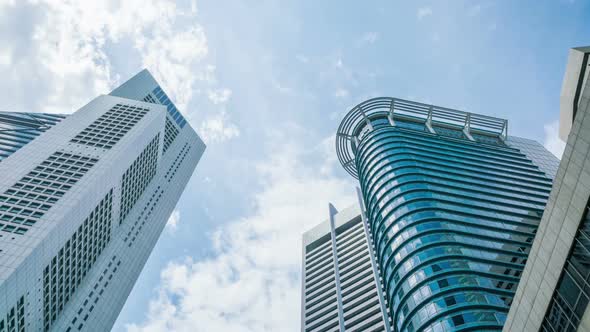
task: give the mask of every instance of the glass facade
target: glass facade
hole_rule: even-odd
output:
[[[545,316],[541,329],[542,332],[573,332],[577,330],[581,319],[588,305],[590,296],[590,223],[589,204],[585,208],[584,216],[581,222],[568,257]]]
[[[465,119],[465,126],[443,121],[432,122],[433,106],[397,100],[375,106],[380,101],[370,100],[358,106],[363,116],[348,132],[354,166],[343,162],[344,167],[359,179],[377,260],[395,331],[409,331],[501,330],[523,269],[552,185],[551,179],[522,152],[504,143],[502,120],[482,117],[492,130],[498,124],[499,131],[481,129],[469,131],[470,122],[476,115],[440,108],[450,120]],[[396,115],[394,102],[403,102],[404,109],[414,107],[425,114],[424,120]],[[386,108],[390,111],[367,112],[371,109]]]
[[[0,162],[28,143],[32,141],[42,133],[56,124],[67,116],[64,115],[37,113],[4,112],[0,112]]]
[[[182,129],[186,123],[186,121],[182,115],[177,109],[165,92],[158,86],[152,91],[152,95],[159,101],[159,103],[167,107],[168,113]],[[150,102],[156,103],[154,99],[149,95],[143,100]]]

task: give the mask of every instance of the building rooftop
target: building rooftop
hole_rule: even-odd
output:
[[[362,102],[351,109],[345,116],[341,122],[336,134],[336,150],[339,160],[343,166],[353,177],[358,178],[357,170],[354,160],[354,152],[360,141],[364,135],[380,124],[389,122],[390,125],[395,126],[396,121],[421,124],[426,132],[432,134],[439,134],[449,136],[442,132],[448,129],[458,131],[462,138],[473,141],[488,142],[477,138],[488,137],[498,138],[503,141],[507,138],[508,120],[453,109],[391,97],[378,97]]]

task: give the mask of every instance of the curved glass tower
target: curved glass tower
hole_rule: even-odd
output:
[[[551,178],[532,161],[525,150],[509,143],[506,120],[393,98],[375,98],[357,105],[345,117],[340,125],[336,140],[338,157],[344,168],[360,182],[371,238],[390,315],[396,331],[444,331],[501,330],[519,280],[552,185]]]

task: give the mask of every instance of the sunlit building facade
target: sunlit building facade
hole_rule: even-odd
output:
[[[565,72],[560,100],[560,137],[567,142],[544,214],[519,286],[505,326],[503,331],[552,332],[590,332],[590,249],[590,56],[590,47],[579,47],[570,50]]]
[[[548,198],[559,161],[538,143],[530,140],[507,136],[508,124],[506,120],[394,98],[375,98],[357,105],[345,116],[338,129],[336,146],[339,159],[345,169],[359,181],[363,215],[366,221],[367,237],[375,263],[375,279],[381,282],[385,306],[394,331],[409,331],[501,330],[504,324]]]
[[[107,95],[99,96],[69,116],[21,113],[0,113],[0,332],[45,331],[109,331],[115,321],[156,242],[205,149],[205,145],[179,112],[148,71],[144,70]]]
[[[355,205],[338,212],[335,207],[329,204],[328,219],[303,234],[303,241],[301,323],[301,332],[339,331],[392,332],[382,285],[377,273],[377,269],[367,234],[366,222],[361,214],[360,205]]]

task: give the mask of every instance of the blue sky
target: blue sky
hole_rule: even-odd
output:
[[[342,208],[354,202],[354,182],[338,165],[334,151],[334,133],[343,114],[357,103],[374,96],[395,96],[509,119],[509,134],[539,140],[558,155],[562,147],[556,137],[560,89],[569,48],[590,44],[590,1],[582,1],[396,1],[251,1],[205,0],[172,2],[163,0],[95,1],[32,1],[0,0],[0,88],[3,92],[0,110],[71,113],[100,93],[106,93],[144,67],[148,67],[209,145],[172,217],[148,261],[113,330],[118,331],[298,331],[299,320],[300,233],[326,218],[328,201]]]

